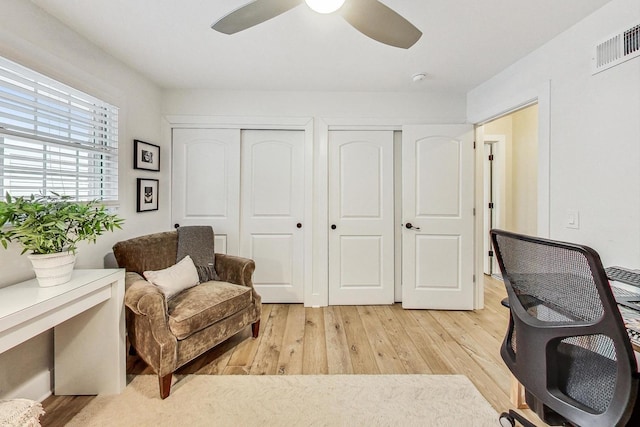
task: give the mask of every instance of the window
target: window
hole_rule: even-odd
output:
[[[80,201],[98,199],[108,204],[116,204],[118,199],[118,108],[5,59],[0,56],[0,193],[3,198],[6,191],[15,196],[26,196],[39,193],[46,194],[54,192]]]

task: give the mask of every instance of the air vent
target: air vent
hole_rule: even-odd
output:
[[[636,25],[596,45],[595,54],[593,62],[593,74],[603,71],[630,59],[640,56],[640,25]]]

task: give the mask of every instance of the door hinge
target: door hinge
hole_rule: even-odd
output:
[[[488,204],[488,208],[490,209],[493,209],[494,208],[494,204],[495,203],[491,202]]]
[[[476,149],[476,141],[474,140],[473,144],[473,148]]]
[[[488,253],[489,258],[490,257],[493,257],[494,255],[494,253],[491,249]]]
[[[494,156],[495,155],[491,154],[488,156],[488,160],[490,161],[493,161],[494,160]]]
[[[473,216],[476,216],[476,208],[473,208]]]
[[[476,281],[476,275],[474,274],[472,279],[474,284]]]

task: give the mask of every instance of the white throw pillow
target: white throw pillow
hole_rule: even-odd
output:
[[[143,274],[148,281],[159,288],[164,293],[166,298],[168,299],[184,290],[199,284],[199,277],[195,266],[191,258],[188,255],[176,264],[166,269],[155,271],[145,271]]]

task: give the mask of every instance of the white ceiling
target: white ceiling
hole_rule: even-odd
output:
[[[339,16],[316,14],[303,4],[269,21],[231,36],[210,29],[210,24],[249,1],[238,0],[31,0],[36,4],[83,36],[164,88],[198,88],[240,90],[343,91],[451,91],[465,93],[565,30],[611,0],[381,0],[388,6],[405,17],[423,32],[422,38],[408,50],[383,45],[362,35]],[[410,76],[419,72],[427,72],[430,78],[414,84]]]

